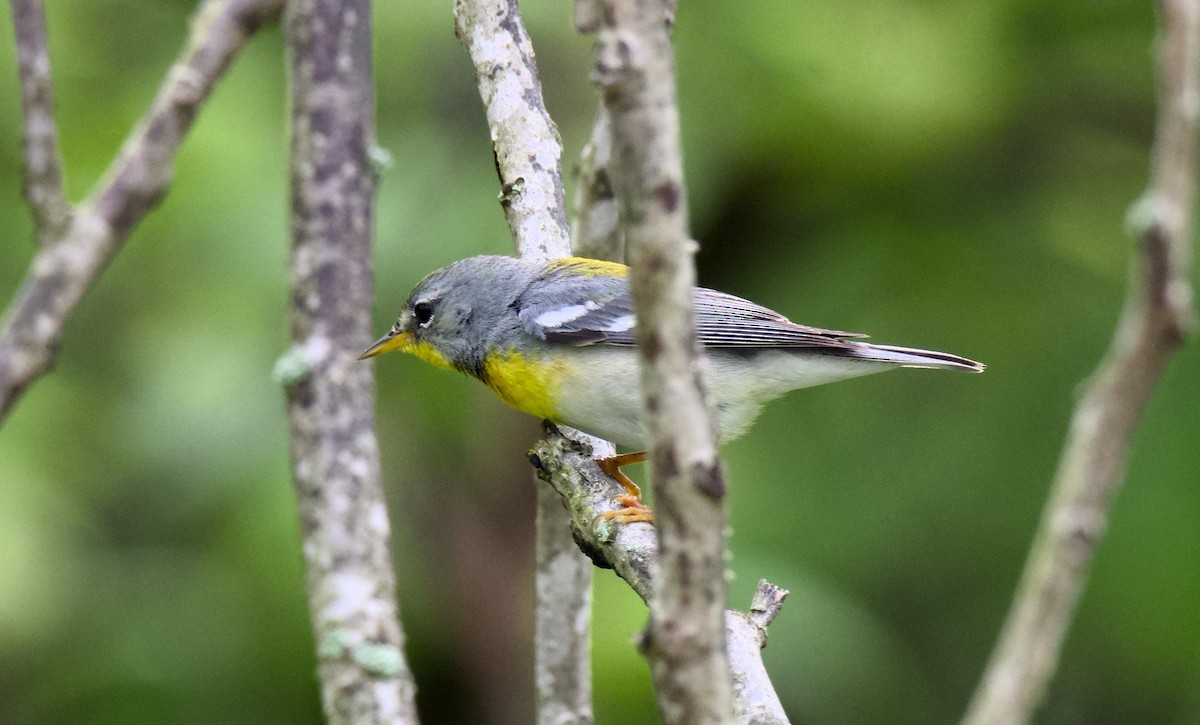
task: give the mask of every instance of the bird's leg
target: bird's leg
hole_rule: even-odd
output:
[[[614,520],[619,524],[653,521],[653,511],[643,503],[640,488],[619,469],[624,466],[647,461],[646,451],[622,454],[596,459],[596,463],[603,472],[622,486],[627,492],[615,499],[623,508],[600,514],[604,520]]]

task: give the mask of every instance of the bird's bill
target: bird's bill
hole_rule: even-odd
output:
[[[406,332],[389,332],[376,341],[357,358],[359,361],[374,357],[383,354],[402,349],[411,345],[412,341],[411,335]]]

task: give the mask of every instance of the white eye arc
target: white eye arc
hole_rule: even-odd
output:
[[[434,306],[431,302],[425,301],[414,304],[413,309],[413,315],[418,323],[419,327],[424,328],[428,326],[432,320],[434,313]]]

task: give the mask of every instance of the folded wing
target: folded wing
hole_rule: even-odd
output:
[[[575,273],[568,265],[551,270],[535,279],[515,303],[523,325],[530,334],[550,342],[578,345],[596,344],[634,345],[636,322],[627,278],[618,276],[583,276]],[[727,348],[825,348],[851,350],[863,344],[847,338],[863,338],[862,334],[800,325],[772,310],[739,297],[705,288],[695,288],[693,298],[698,338],[703,346]]]

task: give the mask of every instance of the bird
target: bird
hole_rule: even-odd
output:
[[[359,356],[359,361],[396,351],[408,353],[438,367],[458,371],[483,382],[505,403],[528,414],[606,439],[635,452],[598,459],[601,469],[624,486],[623,508],[605,515],[622,523],[653,520],[652,512],[641,502],[640,490],[619,468],[646,459],[647,433],[643,422],[635,314],[627,265],[575,256],[540,262],[505,256],[483,255],[462,259],[429,274],[410,293],[392,327]],[[737,296],[698,286],[692,295],[697,337],[706,363],[704,381],[717,421],[719,444],[745,434],[766,403],[790,391],[902,367],[982,372],[984,364],[950,353],[865,342],[863,334],[801,325],[772,310]]]

